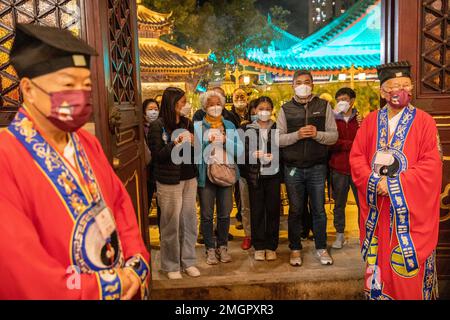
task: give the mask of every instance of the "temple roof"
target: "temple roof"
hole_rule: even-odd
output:
[[[156,12],[148,8],[141,4],[138,4],[137,11],[137,16],[138,24],[142,27],[148,27],[154,29],[172,28],[172,22],[171,20],[172,12],[167,14],[161,13]]]
[[[245,59],[241,60],[242,64],[252,65],[262,69],[268,68],[289,71],[298,69],[335,70],[353,66],[369,69],[380,64],[381,56],[381,0],[360,0],[342,15],[315,33],[302,40],[272,25],[278,35],[267,48],[255,48],[248,51]]]
[[[208,66],[209,64],[208,58],[209,54],[201,54],[195,53],[191,50],[184,50],[182,49],[155,38],[139,38],[141,72],[150,72],[158,70],[160,72],[166,71],[169,73],[175,72],[179,73],[189,73],[192,71]]]

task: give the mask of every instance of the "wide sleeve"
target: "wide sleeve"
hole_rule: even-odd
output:
[[[121,290],[121,283],[118,276],[109,275],[105,277],[99,273],[87,274],[79,274],[75,268],[68,265],[63,265],[48,253],[41,240],[31,218],[27,215],[24,206],[27,201],[34,201],[22,195],[17,187],[12,169],[8,165],[8,160],[0,154],[0,170],[2,174],[2,181],[0,191],[0,243],[0,299],[62,299],[66,300],[85,299],[120,298]],[[103,295],[107,288],[115,288],[114,295]],[[49,222],[48,228],[58,228]]]
[[[122,182],[111,167],[104,154],[100,144],[96,138],[95,141],[99,159],[104,162],[109,177],[110,185],[113,195],[113,206],[112,210],[116,221],[119,237],[122,245],[124,256],[127,261],[125,266],[133,268],[143,283],[146,282],[150,271],[149,262],[150,256],[146,248],[141,235],[134,208],[130,197]]]
[[[376,129],[371,122],[372,117],[368,117],[362,124],[356,135],[350,154],[349,159],[351,169],[352,179],[357,188],[360,205],[360,231],[366,230],[364,224],[367,219],[368,212],[367,195],[367,187],[368,181],[372,172],[371,166],[370,164],[372,155],[370,154],[371,147],[371,143],[376,143],[371,140],[371,132]]]
[[[372,128],[370,124],[369,117],[362,124],[356,136],[351,150],[349,159],[351,168],[352,178],[358,190],[365,190],[367,186],[368,180],[370,176],[372,171],[370,161],[371,156],[369,153],[371,140],[370,138],[371,134],[371,130],[375,130],[377,128]]]
[[[425,261],[437,245],[440,213],[440,197],[442,181],[442,160],[441,162],[438,146],[438,131],[434,119],[427,115],[422,117],[424,120],[417,123],[421,127],[419,140],[414,142],[414,147],[417,154],[417,162],[410,161],[411,165],[405,171],[400,174],[400,181],[408,206],[410,217],[410,228],[411,236],[415,246],[420,264]]]

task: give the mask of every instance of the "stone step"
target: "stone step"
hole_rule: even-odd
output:
[[[175,300],[181,299],[192,300],[212,299],[217,300],[271,300],[286,299],[290,300],[305,299],[337,299],[342,300],[363,299],[364,264],[360,256],[358,239],[352,238],[344,248],[340,250],[331,249],[330,251],[335,263],[331,266],[322,266],[314,255],[314,242],[309,240],[304,242],[304,248],[302,252],[303,262],[302,267],[293,267],[288,264],[289,254],[287,239],[281,239],[278,251],[278,260],[270,262],[266,261],[260,262],[253,259],[253,249],[244,252],[240,247],[240,239],[229,242],[229,250],[234,262],[210,266],[205,263],[203,246],[197,246],[198,268],[203,273],[201,277],[193,279],[183,273],[183,280],[168,280],[165,274],[160,269],[160,255],[158,249],[152,250],[152,276],[151,299],[158,300],[164,299]]]

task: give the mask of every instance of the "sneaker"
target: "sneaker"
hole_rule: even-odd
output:
[[[343,247],[346,243],[345,236],[344,238],[344,233],[337,233],[336,235],[336,239],[334,243],[332,244],[332,248],[337,249],[342,249]]]
[[[251,248],[251,238],[249,237],[245,237],[242,242],[241,247],[243,250],[247,250]]]
[[[293,266],[300,266],[302,265],[301,250],[292,250],[290,254],[290,264]]]
[[[238,230],[243,230],[243,226],[242,222],[238,221],[237,221],[235,225],[235,228]]]
[[[220,261],[220,262],[224,263],[228,263],[232,261],[232,259],[230,255],[227,250],[228,250],[226,246],[221,246],[220,248],[216,249],[216,256]]]
[[[206,253],[206,263],[209,265],[217,265],[219,262],[216,256],[216,253],[214,249],[208,249]]]
[[[192,266],[185,269],[186,274],[187,274],[191,277],[199,277],[201,274],[199,270],[194,266]]]
[[[268,261],[273,261],[277,259],[277,256],[276,251],[270,250],[266,250],[265,253],[267,262]]]
[[[263,250],[256,250],[254,256],[255,260],[258,261],[264,261],[265,259],[265,251]]]
[[[316,250],[316,255],[322,265],[331,265],[333,264],[333,260],[326,249],[320,249]]]
[[[169,272],[167,273],[167,277],[171,280],[177,280],[182,279],[182,276],[180,272],[178,271],[174,272]]]

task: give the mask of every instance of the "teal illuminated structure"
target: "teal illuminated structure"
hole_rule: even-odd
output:
[[[325,75],[336,74],[343,69],[350,69],[353,65],[355,69],[364,70],[365,74],[375,73],[375,67],[380,64],[381,56],[381,0],[360,0],[342,15],[315,33],[304,39],[299,38],[275,26],[269,18],[269,22],[276,36],[269,46],[265,48],[254,48],[247,51],[245,59],[239,61],[241,65],[253,67],[259,71],[272,73],[279,76],[291,76],[295,70],[302,69],[312,70],[314,75]]]

